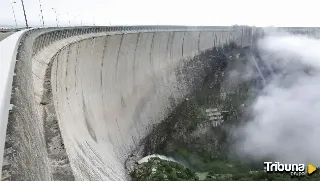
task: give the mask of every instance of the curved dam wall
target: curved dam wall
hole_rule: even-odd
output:
[[[209,49],[233,43],[240,47],[250,46],[261,33],[259,29],[248,27],[221,27],[142,26],[138,27],[90,27],[57,29],[38,29],[30,30],[24,34],[19,45],[12,87],[12,95],[10,103],[14,105],[9,115],[2,169],[2,180],[30,180],[34,181],[61,180],[127,180],[128,176],[124,167],[127,157],[141,144],[144,137],[152,130],[153,126],[165,118],[172,109],[183,100],[194,87],[192,79],[202,73],[201,59],[195,58],[201,53]]]

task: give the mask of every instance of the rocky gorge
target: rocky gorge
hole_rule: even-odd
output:
[[[255,93],[256,87],[251,85],[258,85],[260,80],[252,80],[248,81],[238,80],[239,76],[234,73],[244,75],[247,68],[249,48],[238,48],[231,44],[221,48],[215,48],[199,55],[196,59],[206,60],[202,62],[208,62],[205,66],[205,74],[190,95],[187,96],[171,113],[168,117],[155,127],[149,136],[144,140],[143,145],[138,151],[140,156],[133,156],[138,154],[132,154],[133,158],[137,159],[148,155],[159,154],[173,158],[183,165],[192,170],[198,172],[211,172],[209,171],[220,169],[221,165],[215,163],[227,161],[230,155],[229,146],[234,140],[230,140],[228,134],[230,129],[240,123],[245,113],[246,106]]]

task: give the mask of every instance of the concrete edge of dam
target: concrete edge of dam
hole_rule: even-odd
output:
[[[122,180],[126,178],[123,165],[126,158],[136,145],[150,130],[150,126],[165,117],[170,107],[168,97],[173,98],[177,104],[188,92],[189,85],[173,72],[181,69],[181,65],[190,60],[201,52],[214,47],[220,47],[226,44],[233,42],[240,46],[250,46],[256,33],[249,27],[226,28],[222,29],[213,27],[201,29],[189,27],[183,28],[179,27],[157,28],[144,27],[140,30],[127,28],[115,31],[110,28],[102,27],[100,28],[40,29],[30,30],[23,35],[18,49],[12,87],[12,94],[10,103],[14,105],[9,115],[2,171],[2,180],[8,179],[19,180],[54,180],[72,175],[69,179],[84,180]],[[44,93],[52,94],[52,101],[47,102]],[[45,135],[50,132],[49,141]]]
[[[26,31],[21,31],[0,42],[1,67],[0,78],[1,76],[0,84],[2,85],[0,88],[0,112],[1,110],[0,116],[1,114],[0,121],[0,130],[1,134],[3,134],[0,138],[0,142],[3,143],[0,147],[0,154],[3,154],[3,150],[4,146],[6,129],[7,125],[8,116],[8,112],[11,108],[10,100],[11,96],[12,84],[14,73],[14,67],[16,59],[15,60],[16,56],[18,47],[18,43],[20,40],[21,35]],[[2,163],[3,159],[3,157],[0,158],[0,163]]]

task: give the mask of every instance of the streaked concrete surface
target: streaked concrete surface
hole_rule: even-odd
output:
[[[8,112],[11,108],[10,101],[12,85],[14,68],[15,62],[16,60],[14,55],[17,54],[18,44],[21,36],[24,32],[25,31],[21,31],[16,33],[4,40],[0,42],[0,78],[1,76],[0,83],[0,133],[3,133],[0,137],[0,143],[4,143],[5,141],[5,136],[8,120]],[[0,144],[0,155],[4,155],[4,144]],[[0,163],[4,162],[3,161],[3,157],[0,157]]]
[[[124,165],[127,158],[139,145],[144,137],[151,131],[153,126],[158,123],[191,91],[193,86],[191,82],[186,82],[185,77],[191,78],[202,71],[201,67],[189,68],[190,72],[185,72],[185,67],[195,61],[194,57],[208,49],[225,45],[233,42],[240,46],[249,46],[260,33],[259,29],[248,27],[181,27],[170,26],[166,27],[114,27],[51,29],[30,30],[22,37],[17,56],[11,101],[14,106],[9,115],[9,121],[7,129],[6,142],[2,172],[2,180],[32,180],[36,181],[53,180],[129,180]]]

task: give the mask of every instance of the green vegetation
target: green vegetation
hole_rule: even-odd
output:
[[[197,181],[201,179],[196,175],[206,174],[205,178],[200,180],[207,181],[319,181],[320,177],[320,174],[317,172],[311,175],[298,177],[294,177],[289,174],[291,173],[267,173],[263,171],[244,171],[247,169],[241,168],[235,169],[232,165],[222,162],[216,162],[214,163],[218,169],[210,172],[196,174],[195,172],[188,168],[186,168],[179,164],[171,161],[162,160],[158,158],[150,158],[147,163],[143,163],[136,168],[131,174],[133,181]],[[238,167],[242,167],[239,164]],[[230,170],[230,172],[227,171]]]
[[[196,171],[197,172],[209,172],[214,170],[216,174],[226,174],[230,173],[247,172],[251,170],[245,166],[240,161],[223,159],[222,158],[219,154],[211,154],[203,150],[199,150],[189,149],[183,146],[178,143],[171,143],[173,142],[169,143],[167,149],[169,149],[166,153],[173,157],[186,163],[187,166],[191,169]]]
[[[267,173],[263,171],[253,171],[255,172],[239,173],[231,175],[226,175],[208,174],[206,179],[203,181],[319,181],[320,177],[320,173],[315,173],[311,175],[306,176],[294,177],[289,174],[291,173]]]
[[[140,165],[131,173],[132,179],[134,181],[198,181],[199,179],[194,172],[187,168],[186,168],[179,164],[171,161],[162,160],[158,158],[154,157],[156,158],[150,158],[149,161]]]

